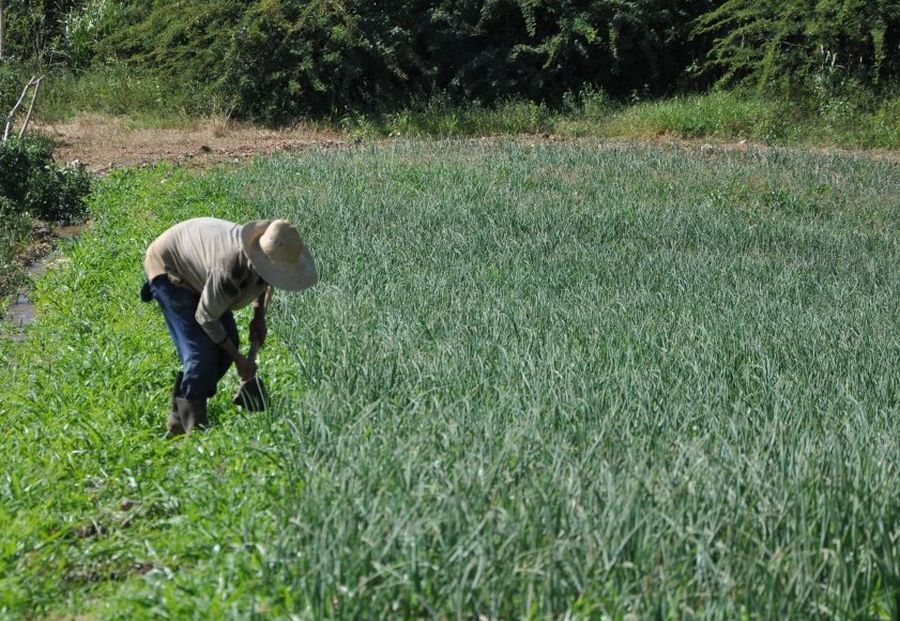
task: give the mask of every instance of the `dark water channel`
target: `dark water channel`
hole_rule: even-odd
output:
[[[35,307],[30,298],[31,291],[23,290],[18,295],[15,300],[7,309],[5,318],[15,329],[10,337],[14,340],[23,340],[25,328],[37,320]],[[55,248],[27,267],[28,278],[34,280],[46,272],[48,263],[55,254]],[[85,225],[70,225],[58,228],[53,232],[51,239],[54,243],[60,240],[66,240],[77,239]]]

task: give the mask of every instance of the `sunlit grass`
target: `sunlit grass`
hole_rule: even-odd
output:
[[[39,287],[40,320],[23,346],[0,340],[3,441],[8,476],[0,481],[0,609],[10,615],[81,614],[98,618],[202,617],[395,618],[709,618],[892,618],[900,614],[900,503],[898,274],[900,186],[897,164],[858,157],[750,149],[746,151],[511,142],[454,141],[366,146],[342,151],[312,151],[198,175],[166,168],[114,174],[99,185],[94,226]],[[316,256],[322,280],[300,296],[277,295],[262,372],[276,401],[269,415],[242,416],[227,404],[233,377],[212,406],[215,429],[176,442],[161,438],[174,356],[158,310],[137,301],[142,250],[168,224],[196,214],[233,218],[285,216],[296,222]]]
[[[821,103],[733,91],[712,91],[707,93],[629,103],[613,102],[601,92],[588,91],[567,98],[561,106],[551,107],[546,104],[509,99],[492,106],[451,104],[439,98],[385,115],[349,115],[340,121],[340,126],[356,135],[366,137],[395,136],[417,138],[429,137],[504,136],[528,134],[549,137],[590,137],[631,141],[706,140],[716,142],[744,141],[767,144],[896,149],[900,148],[900,104],[897,99],[887,99],[872,109],[835,98]]]
[[[279,327],[309,388],[302,400],[283,404],[290,433],[277,437],[293,476],[282,497],[287,509],[272,559],[299,602],[311,602],[317,615],[437,617],[478,612],[492,618],[583,616],[804,618],[828,610],[840,617],[894,615],[900,578],[895,528],[900,512],[893,490],[900,482],[897,456],[900,342],[896,311],[899,201],[897,165],[772,151],[733,152],[506,144],[496,149],[473,142],[390,147],[267,162],[233,176],[234,191],[268,215],[287,214],[308,230],[322,266],[323,283],[309,296],[279,303]]]
[[[767,144],[859,148],[900,149],[900,98],[887,94],[876,100],[862,92],[844,96],[826,93],[792,98],[774,93],[737,90],[707,92],[652,99],[611,100],[604,92],[587,87],[581,93],[569,93],[559,102],[539,102],[510,97],[487,105],[479,102],[459,103],[441,95],[378,112],[372,110],[336,111],[329,115],[294,119],[296,125],[328,132],[343,131],[355,138],[437,138],[483,136],[545,135],[646,141],[671,140],[747,141]],[[45,126],[90,115],[135,129],[190,129],[209,122],[225,123],[233,120],[234,107],[225,97],[214,95],[212,87],[186,88],[183,83],[117,64],[97,67],[78,75],[51,71],[36,114]]]
[[[8,296],[12,294],[14,289],[21,280],[24,272],[24,268],[15,261],[16,255],[27,241],[30,232],[31,224],[30,218],[23,214],[10,202],[0,197],[0,304]]]

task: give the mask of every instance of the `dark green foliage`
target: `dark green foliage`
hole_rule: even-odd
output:
[[[65,35],[67,15],[86,3],[82,0],[3,0],[5,21],[4,54],[13,58],[28,59],[41,63],[60,61],[64,60],[61,43]]]
[[[698,32],[717,35],[710,56],[709,66],[721,72],[721,82],[749,82],[763,88],[825,90],[827,95],[857,85],[874,90],[881,89],[900,78],[900,5],[894,0],[823,0],[816,2],[805,0],[728,0],[715,10],[703,16],[698,22]]]
[[[594,88],[618,100],[668,95],[720,83],[746,82],[812,98],[812,113],[829,97],[870,112],[893,90],[900,72],[900,5],[894,0],[398,0],[387,4],[358,0],[56,0],[8,0],[8,48],[13,56],[66,65],[79,71],[112,62],[126,65],[162,85],[158,105],[189,113],[214,111],[269,122],[285,122],[304,116],[348,117],[358,113],[389,113],[436,99],[451,105],[493,105],[515,99],[556,107],[570,94]]]
[[[5,125],[6,117],[9,112],[14,105],[25,85],[31,76],[26,74],[26,72],[20,67],[11,63],[0,63],[0,138],[2,138],[2,132]]]
[[[411,0],[388,11],[363,0],[335,4],[332,0],[287,1],[258,3],[244,14],[227,63],[224,84],[242,112],[267,119],[338,110],[392,108],[415,99],[443,94],[454,102],[493,102],[513,96],[540,101],[558,103],[564,94],[596,84],[616,96],[637,91],[656,93],[672,90],[692,55],[687,35],[690,21],[712,5],[698,0],[621,2],[606,0],[589,2],[495,1],[428,2]]]
[[[713,0],[605,0],[554,2],[538,0],[405,0],[386,6],[361,0],[184,0],[174,9],[171,3],[119,2],[115,13],[121,24],[99,39],[97,57],[127,60],[152,67],[193,89],[202,99],[233,107],[237,115],[279,122],[302,115],[341,113],[350,110],[395,110],[398,106],[440,95],[452,102],[492,102],[517,97],[558,104],[564,95],[593,85],[616,95],[670,92],[677,86],[692,58],[701,52],[701,41],[688,38],[693,20],[713,6]]]
[[[173,90],[190,93],[197,108],[207,108],[219,95],[227,56],[232,45],[235,25],[248,4],[245,0],[183,0],[174,11],[171,2],[137,3],[126,3],[118,9],[117,16],[121,23],[119,27],[111,30],[98,41],[97,56],[110,60],[124,61],[144,69],[149,68],[169,83]]]
[[[55,164],[52,157],[53,143],[45,139],[28,137],[21,139],[13,138],[0,145],[0,198],[6,199],[8,208],[10,204],[18,211],[28,213],[43,220],[67,223],[81,219],[86,213],[85,198],[90,190],[90,179],[82,165],[60,167]]]

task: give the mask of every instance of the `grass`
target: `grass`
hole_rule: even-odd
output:
[[[118,118],[127,118],[129,124],[140,129],[160,129],[193,127],[202,116],[219,117],[225,113],[210,98],[206,98],[199,90],[185,90],[173,80],[167,80],[149,73],[114,64],[92,68],[78,75],[60,71],[50,71],[37,113],[40,120],[47,122],[69,121],[80,113],[89,113]]]
[[[22,213],[10,202],[0,197],[0,301],[2,301],[22,279],[24,270],[14,259],[27,241],[31,231],[31,219]]]
[[[543,104],[518,100],[505,101],[491,108],[475,104],[464,108],[439,99],[382,116],[351,115],[341,120],[341,126],[355,134],[371,137],[397,136],[417,138],[543,134],[566,137],[595,137],[609,139],[641,141],[669,139],[728,141],[744,140],[763,144],[890,149],[900,149],[900,98],[886,98],[880,104],[868,107],[836,97],[820,103],[788,100],[734,91],[718,91],[624,105],[611,101],[601,92],[588,91],[580,95],[568,97],[561,108],[551,108]]]
[[[900,503],[898,275],[900,190],[896,163],[849,156],[752,149],[745,151],[508,142],[455,141],[364,146],[344,151],[313,151],[200,174],[165,167],[116,173],[102,182],[94,199],[95,224],[38,287],[41,318],[24,345],[0,340],[3,438],[8,475],[0,481],[0,610],[13,617],[169,618],[560,618],[896,618],[900,613]],[[173,357],[158,310],[137,301],[142,248],[171,223],[194,214],[234,218],[288,216],[303,230],[320,266],[321,282],[307,294],[275,298],[272,347],[263,354],[262,371],[278,401],[264,417],[236,414],[227,403],[234,377],[211,405],[216,428],[183,440],[163,440],[162,432]]]
[[[718,91],[631,103],[611,101],[603,92],[588,88],[582,93],[568,95],[559,107],[511,98],[487,107],[476,102],[462,107],[441,96],[383,114],[351,113],[320,119],[297,119],[297,123],[307,128],[341,129],[356,137],[373,138],[387,137],[426,138],[536,134],[630,140],[678,139],[728,141],[746,140],[764,144],[856,148],[900,149],[900,97],[884,96],[878,102],[861,92],[845,95],[822,94],[798,100],[741,91]],[[118,64],[95,67],[77,76],[67,72],[50,72],[37,113],[43,123],[66,121],[84,114],[106,116],[135,129],[193,128],[206,122],[227,123],[234,111],[225,99],[212,95],[209,86],[186,92],[179,83]],[[8,96],[14,96],[17,82],[8,76]],[[21,68],[19,82],[27,81],[26,72]]]

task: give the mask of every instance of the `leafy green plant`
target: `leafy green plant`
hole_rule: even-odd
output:
[[[828,96],[843,89],[849,81],[873,88],[888,86],[900,76],[900,57],[895,44],[900,34],[900,7],[890,0],[874,0],[870,2],[849,2],[842,0],[827,0],[820,2],[797,0],[780,1],[728,0],[698,19],[698,32],[717,35],[710,52],[709,66],[721,72],[720,82],[750,82],[762,90],[773,88],[790,91],[805,91],[811,86],[826,88]]]
[[[86,213],[85,199],[90,190],[90,178],[83,166],[79,164],[61,167],[53,162],[53,143],[46,139],[27,136],[20,139],[14,137],[0,144],[0,197],[5,197],[17,209],[34,217],[50,221],[69,222],[80,220]]]
[[[115,0],[89,0],[82,6],[73,7],[63,19],[63,27],[61,42],[62,51],[69,67],[77,70],[87,68],[92,62],[97,51],[98,42],[116,28],[122,20],[120,13],[122,9]]]

